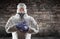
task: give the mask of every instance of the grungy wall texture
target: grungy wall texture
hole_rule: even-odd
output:
[[[34,2],[31,0],[30,2],[29,1],[26,1],[26,3],[25,4],[27,4],[28,14],[34,17],[37,22],[38,23],[40,30],[39,30],[40,32],[38,33],[39,34],[39,36],[42,36],[43,35],[43,36],[54,35],[57,34],[58,35],[60,34],[60,4],[58,3],[58,4],[51,3],[51,2],[53,2],[53,1],[50,1],[50,3],[49,3],[49,1],[46,0],[46,1],[41,1],[42,0]],[[14,3],[13,2],[10,2],[8,3],[8,1],[6,2],[1,3],[1,5],[0,5],[0,30],[2,31],[0,33],[4,32],[6,30],[4,29],[5,25],[10,16],[10,17],[16,13],[16,7],[18,3],[14,1]],[[5,34],[6,32],[4,34],[7,35]],[[50,5],[50,4],[52,4]],[[32,2],[31,1],[32,1]],[[31,3],[30,2],[31,2]],[[3,35],[3,34],[2,35]]]

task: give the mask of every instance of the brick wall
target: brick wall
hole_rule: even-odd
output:
[[[40,29],[39,32],[40,30],[39,35],[50,35],[52,32],[53,36],[55,33],[56,34],[60,33],[60,5],[58,4],[54,5],[53,7],[49,8],[47,4],[43,4],[39,5],[39,10],[37,4],[33,3],[31,4],[27,4],[28,8],[28,14],[34,17],[38,24]],[[9,18],[10,17],[16,13],[16,4],[15,3],[13,4],[6,3],[8,4],[2,5],[0,6],[1,10],[0,8],[0,26],[3,27],[5,27],[5,25],[7,21]],[[47,5],[48,8],[46,8]],[[6,30],[4,28],[2,29]],[[3,32],[3,31],[2,30],[2,32]],[[54,34],[53,34],[53,33],[54,33]]]

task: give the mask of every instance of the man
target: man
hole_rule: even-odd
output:
[[[29,16],[27,13],[27,9],[25,4],[23,3],[19,3],[17,6],[17,11],[16,15],[13,16],[9,18],[8,22],[6,24],[5,28],[7,33],[12,33],[12,39],[31,39],[31,34],[35,34],[38,33],[39,29],[37,24],[33,17]]]

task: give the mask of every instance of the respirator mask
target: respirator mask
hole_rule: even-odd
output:
[[[19,14],[22,19],[25,13],[24,12],[24,8],[20,8],[19,11],[19,13],[17,14]]]
[[[22,19],[25,13],[17,13],[19,14]]]

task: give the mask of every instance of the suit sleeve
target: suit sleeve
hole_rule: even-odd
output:
[[[33,17],[31,17],[31,26],[29,27],[31,30],[32,31],[31,34],[35,34],[39,32],[39,27],[37,23]]]
[[[10,17],[6,24],[5,28],[7,33],[11,33],[16,31],[15,23],[13,19],[13,15],[12,17]]]

